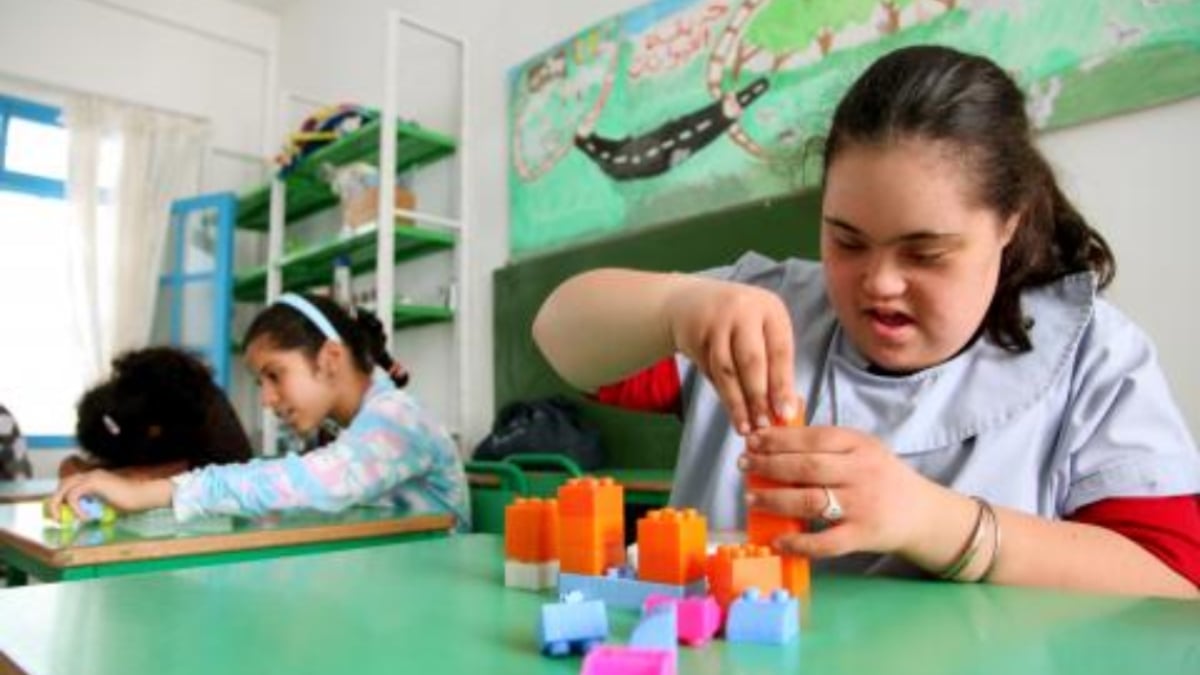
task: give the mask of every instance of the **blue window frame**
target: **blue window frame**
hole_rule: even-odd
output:
[[[63,199],[65,195],[65,185],[64,181],[14,170],[7,165],[11,123],[23,121],[62,128],[60,108],[0,94],[0,191],[9,191],[48,199]],[[25,438],[29,449],[58,449],[76,447],[76,441],[71,435],[33,435]]]
[[[0,190],[12,191],[47,198],[63,199],[65,194],[65,185],[63,181],[13,170],[5,164],[7,156],[10,124],[15,121],[24,121],[61,128],[61,110],[58,108],[13,97],[0,95]]]

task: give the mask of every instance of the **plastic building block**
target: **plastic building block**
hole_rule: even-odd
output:
[[[572,652],[586,653],[608,637],[608,624],[605,603],[597,600],[585,600],[582,594],[575,592],[563,595],[560,602],[542,605],[538,626],[538,634],[541,651],[548,656],[564,656]]]
[[[675,606],[664,603],[660,604],[646,611],[632,633],[629,640],[629,646],[634,647],[652,649],[661,649],[673,652],[677,650],[677,615]]]
[[[691,583],[704,578],[705,572],[706,520],[693,509],[678,510],[667,508],[650,512],[638,522],[639,565],[638,578],[644,581],[681,585]]]
[[[518,498],[505,508],[505,553],[507,559],[525,563],[543,563],[559,559],[559,514],[557,500],[552,500]]]
[[[716,600],[711,596],[685,598],[681,599],[669,596],[651,595],[646,600],[643,610],[649,612],[663,606],[673,606],[676,614],[677,636],[679,642],[692,647],[699,647],[712,640],[721,628],[721,609]]]
[[[610,478],[581,477],[571,479],[558,490],[560,570],[569,573],[598,575],[608,568],[622,565],[624,561],[624,489]]]
[[[65,503],[60,505],[59,517],[56,519],[52,518],[49,499],[43,502],[43,514],[52,520],[56,520],[61,527],[68,528],[80,524],[95,522],[107,525],[116,521],[117,513],[112,507],[98,498],[88,495],[79,499],[79,507],[82,512],[77,519],[74,509]]]
[[[726,623],[725,635],[728,642],[747,642],[773,644],[784,644],[796,637],[799,633],[799,605],[797,599],[791,596],[786,590],[780,589],[765,598],[755,589],[748,589],[731,605]]]
[[[559,564],[557,560],[541,563],[528,563],[511,560],[505,560],[505,587],[533,590],[540,590],[554,588],[558,585]]]
[[[781,558],[782,585],[795,597],[807,597],[810,591],[811,581],[810,563],[806,557],[786,555],[773,546],[773,542],[782,535],[807,532],[809,528],[804,520],[791,518],[757,509],[749,509],[747,516],[747,543],[771,547]],[[783,485],[763,477],[754,475],[746,475],[746,489],[769,489]],[[802,409],[799,414],[788,421],[778,423],[791,427],[804,427],[804,413]]]
[[[773,553],[766,547],[750,544],[720,546],[714,554],[707,559],[707,572],[710,592],[724,611],[727,611],[731,603],[744,591],[750,588],[764,589],[767,593],[782,587],[782,571],[779,557]]]
[[[648,597],[655,594],[681,598],[690,595],[701,595],[706,591],[703,580],[687,586],[664,584],[640,581],[634,578],[629,570],[624,568],[609,569],[605,576],[582,575],[565,572],[559,572],[559,592],[580,591],[586,598],[603,600],[609,607],[636,610],[640,610]]]
[[[671,651],[607,645],[603,645],[591,650],[584,659],[581,675],[676,675],[675,656]]]

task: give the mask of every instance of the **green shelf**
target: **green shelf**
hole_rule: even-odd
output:
[[[349,257],[352,275],[374,270],[376,265],[376,230],[372,228],[349,237],[322,244],[291,253],[281,259],[283,291],[296,291],[332,283],[334,259],[345,254]],[[395,254],[393,259],[396,263],[452,248],[456,240],[452,233],[404,225],[394,227]],[[265,299],[267,267],[261,266],[235,276],[233,284],[233,297],[240,302],[260,302]]]
[[[334,142],[322,147],[303,159],[286,180],[287,189],[285,222],[290,223],[336,204],[337,197],[320,177],[320,168],[324,165],[341,166],[355,162],[378,163],[379,152],[380,121],[376,120]],[[456,141],[450,136],[424,128],[411,122],[397,122],[397,147],[396,172],[411,170],[449,156],[456,151]],[[245,193],[238,198],[237,228],[266,231],[269,225],[270,183]]]
[[[437,306],[406,304],[395,304],[393,312],[393,326],[398,329],[452,321],[454,316],[453,310],[444,306]]]

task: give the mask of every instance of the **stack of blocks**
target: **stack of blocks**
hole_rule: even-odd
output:
[[[624,509],[623,488],[610,478],[581,477],[570,480],[558,490],[560,560],[560,572],[584,575],[600,575],[610,568],[619,567],[624,564]]]
[[[538,630],[543,653],[553,656],[585,651],[583,674],[632,673],[672,675],[676,672],[676,642],[701,647],[725,628],[727,640],[784,644],[799,633],[799,596],[806,597],[810,585],[807,558],[782,559],[767,546],[780,534],[803,531],[804,523],[762,512],[751,513],[748,523],[748,544],[720,546],[706,558],[706,521],[694,510],[663,509],[650,512],[638,522],[638,563],[636,574],[625,566],[623,489],[609,478],[584,477],[570,480],[558,490],[558,500],[518,499],[505,510],[506,585],[540,590],[557,584],[563,602],[544,604]],[[607,606],[642,610],[644,616],[627,646],[599,645],[607,636]],[[748,487],[770,486],[764,479],[748,476]]]
[[[709,592],[716,600],[725,614],[733,601],[745,591],[754,588],[770,592],[782,587],[782,577],[779,557],[771,552],[767,547],[750,544],[742,545],[723,545],[707,560],[707,569]]]
[[[645,581],[678,585],[689,585],[705,577],[704,565],[706,553],[706,521],[693,508],[680,511],[668,508],[650,512],[638,522],[638,578]]]
[[[693,509],[682,511],[667,508],[650,512],[638,522],[638,564],[636,580],[630,570],[621,568],[608,568],[602,576],[586,572],[578,573],[567,569],[565,559],[560,580],[559,591],[579,590],[589,597],[601,598],[611,606],[636,610],[642,607],[648,596],[655,594],[679,597],[703,593],[706,532],[706,521]],[[564,499],[560,490],[560,503]]]
[[[756,509],[750,509],[747,515],[747,542],[756,545],[773,547],[774,540],[782,535],[805,532],[807,528],[804,521],[787,517]],[[783,587],[787,589],[794,598],[805,598],[809,597],[811,572],[808,557],[785,555],[776,550],[780,557]],[[768,489],[785,486],[762,477],[747,474],[746,479],[746,489]],[[797,427],[804,426],[804,413],[802,409],[799,414],[786,422],[786,426]]]
[[[505,508],[505,586],[537,590],[555,587],[558,583],[559,569],[559,510],[556,500],[518,498]]]

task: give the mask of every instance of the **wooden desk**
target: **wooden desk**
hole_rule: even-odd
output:
[[[274,672],[296,675],[337,673],[579,673],[580,658],[550,659],[538,654],[535,629],[538,607],[552,596],[503,588],[503,539],[493,535],[468,535],[408,544],[144,575],[0,590],[0,653],[28,673],[173,673]],[[1195,602],[1123,598],[936,582],[816,575],[811,619],[798,641],[783,647],[715,642],[701,649],[679,648],[679,673],[934,675],[971,674],[1168,675],[1200,672],[1200,610]],[[625,643],[636,620],[633,611],[610,610],[610,642]]]
[[[452,515],[399,515],[386,508],[359,507],[334,515],[308,512],[255,518],[220,518],[182,526],[175,525],[166,511],[158,517],[125,517],[110,525],[89,524],[69,529],[50,527],[42,516],[40,501],[0,505],[0,557],[17,571],[48,581],[90,578],[225,563],[394,543],[400,541],[446,536],[455,523]],[[146,530],[157,521],[164,524],[155,528],[163,531],[146,535]],[[13,581],[18,585],[23,581],[19,576]]]
[[[42,499],[54,493],[57,486],[57,479],[39,479],[34,480],[0,481],[0,504],[4,504],[25,501],[30,501]]]

